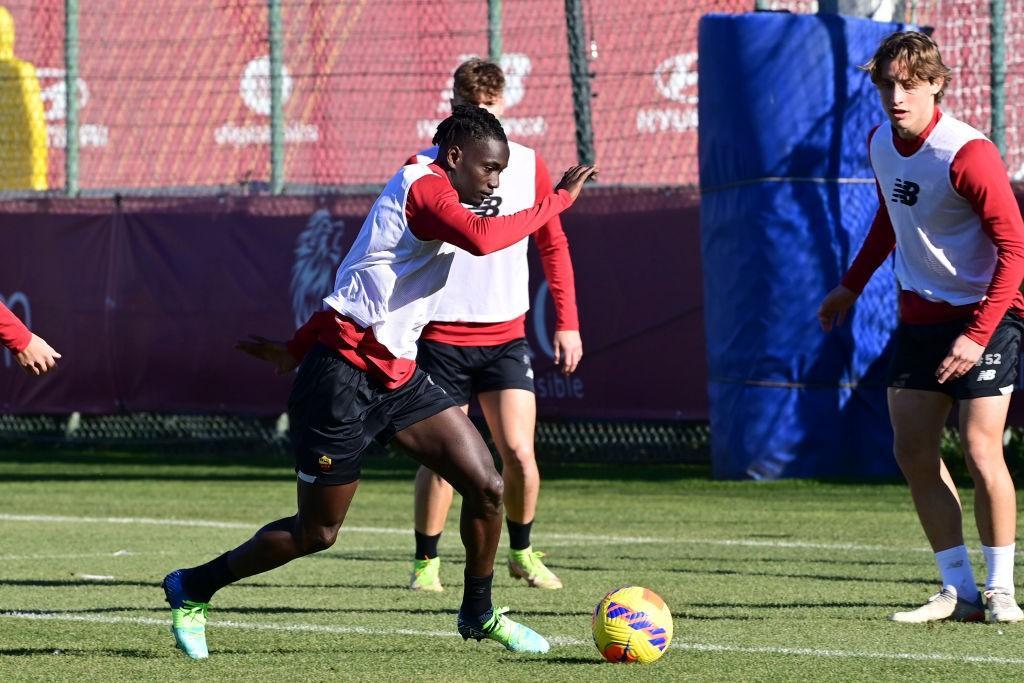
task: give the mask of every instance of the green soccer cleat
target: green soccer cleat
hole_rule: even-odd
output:
[[[541,654],[549,652],[550,646],[548,641],[530,628],[516,622],[504,615],[510,608],[505,607],[497,610],[491,610],[491,615],[483,624],[478,626],[475,619],[465,617],[461,611],[458,615],[457,620],[458,633],[466,640],[473,638],[479,641],[486,638],[496,641],[512,652]]]
[[[166,599],[171,606],[172,620],[171,630],[177,647],[192,659],[206,659],[209,655],[205,635],[205,628],[209,603],[193,601],[186,598],[182,586],[182,570],[175,570],[166,576],[162,583]]]
[[[409,589],[416,591],[441,592],[444,590],[439,579],[440,557],[428,558],[430,559],[415,560],[410,582]]]
[[[547,589],[561,589],[563,585],[560,579],[549,569],[545,565],[541,559],[545,553],[534,551],[528,546],[525,550],[509,550],[508,566],[509,574],[512,578],[525,579],[528,585],[532,587]]]

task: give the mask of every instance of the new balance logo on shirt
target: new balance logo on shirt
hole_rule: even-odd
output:
[[[913,181],[896,178],[893,190],[892,197],[892,202],[900,202],[908,206],[912,206],[917,203],[920,190],[920,186]]]
[[[502,202],[502,197],[493,195],[485,198],[483,202],[477,206],[471,208],[472,212],[481,217],[494,217],[499,215]]]

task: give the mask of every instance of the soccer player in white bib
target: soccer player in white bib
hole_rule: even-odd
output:
[[[511,247],[479,258],[457,249],[445,291],[420,341],[419,364],[465,412],[472,397],[476,395],[501,458],[504,483],[504,503],[510,546],[507,563],[510,576],[525,580],[530,587],[560,589],[563,582],[542,562],[543,553],[534,550],[530,539],[540,488],[540,477],[533,450],[536,413],[531,352],[525,336],[525,315],[529,307],[528,237]],[[573,271],[566,237],[557,214],[533,234],[555,306],[554,360],[566,374],[574,372],[582,356]],[[416,547],[410,589],[441,592],[438,544],[453,497],[453,487],[433,470],[420,466],[415,483],[414,522]],[[509,162],[494,193],[481,203],[466,206],[479,216],[509,215],[526,208],[551,191],[551,179],[542,158],[532,149],[511,141]],[[454,73],[452,106],[478,105],[500,118],[504,108],[504,74],[498,65],[474,57],[460,65]],[[439,150],[434,146],[406,162],[432,164]]]
[[[457,616],[457,630],[465,639],[494,639],[513,652],[547,653],[549,643],[533,630],[510,619],[491,602],[493,567],[501,530],[502,481],[486,446],[470,420],[416,364],[418,335],[433,316],[448,277],[456,246],[480,256],[514,245],[570,206],[595,169],[580,165],[568,170],[556,190],[537,197],[536,203],[511,216],[479,217],[466,210],[462,203],[479,203],[494,192],[510,156],[506,137],[497,119],[478,107],[459,107],[440,125],[434,140],[440,150],[435,164],[404,166],[384,187],[337,272],[334,291],[325,298],[323,310],[314,314],[287,344],[258,338],[238,345],[241,350],[274,364],[280,373],[299,368],[287,403],[297,478],[297,513],[263,526],[250,540],[202,565],[169,572],[162,584],[172,611],[172,629],[177,646],[193,659],[208,657],[205,629],[207,611],[213,594],[225,586],[333,546],[359,484],[362,455],[372,441],[396,441],[419,461],[446,477],[464,496],[460,528],[466,552],[463,600]]]
[[[894,451],[940,571],[942,588],[920,607],[890,615],[896,622],[917,623],[945,620],[983,621],[986,604],[991,622],[1018,622],[1024,617],[1014,598],[1013,574],[1016,524],[1015,489],[1004,460],[1002,439],[1011,394],[1017,376],[1024,298],[1019,290],[1024,272],[1024,225],[997,147],[980,132],[937,108],[951,74],[932,39],[919,32],[898,32],[885,39],[867,66],[890,124],[872,130],[868,145],[880,206],[862,248],[841,282],[822,302],[817,315],[824,331],[841,322],[872,274],[895,249],[895,272],[900,288],[900,316],[888,378],[888,405],[894,432]],[[941,433],[955,402],[958,408],[959,428],[967,464],[974,483],[974,515],[987,568],[983,602],[964,541],[960,498],[939,452]]]

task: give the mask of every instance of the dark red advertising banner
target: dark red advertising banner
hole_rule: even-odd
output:
[[[38,379],[24,375],[7,353],[0,354],[0,412],[42,413],[142,411],[277,414],[284,410],[291,379],[232,349],[235,341],[253,333],[286,340],[331,289],[336,267],[357,233],[374,196],[131,200],[28,201],[0,203],[0,297],[63,355],[58,371]],[[622,191],[591,189],[564,217],[575,268],[585,354],[578,373],[567,378],[557,372],[550,357],[553,312],[542,276],[532,284],[533,307],[527,324],[535,355],[536,385],[541,415],[598,418],[705,419],[706,379],[696,197],[689,193],[645,190]]]
[[[243,184],[269,180],[270,95],[267,3],[263,0],[236,0],[212,3],[196,0],[107,0],[101,3],[81,3],[79,17],[80,184],[84,188],[156,188]],[[416,0],[333,2],[305,0],[282,3],[285,181],[296,184],[371,184],[384,182],[409,155],[428,146],[437,123],[450,112],[451,73],[464,59],[487,52],[487,3],[480,0]],[[696,182],[696,29],[699,16],[708,11],[750,9],[749,0],[687,2],[593,0],[586,3],[587,60],[592,76],[594,138],[605,183],[682,184]],[[504,125],[510,138],[541,150],[555,172],[576,162],[576,148],[564,2],[549,0],[520,0],[503,4],[503,67],[507,76]],[[35,65],[40,80],[49,142],[49,186],[63,187],[65,134],[64,0],[13,0],[9,3],[17,31],[16,56]]]

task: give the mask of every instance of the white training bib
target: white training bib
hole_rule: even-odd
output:
[[[447,279],[456,247],[440,240],[420,241],[410,230],[405,210],[409,189],[416,180],[433,173],[427,166],[417,164],[403,167],[388,183],[372,207],[351,248],[339,267],[335,283],[335,291],[323,300],[328,306],[353,320],[362,327],[372,327],[375,338],[397,358],[415,359],[418,340],[424,326],[432,319]]]
[[[997,262],[997,248],[981,228],[980,219],[967,200],[958,194],[952,186],[950,167],[957,153],[967,142],[986,138],[981,132],[944,113],[919,150],[909,157],[904,157],[895,149],[889,125],[882,125],[871,139],[870,157],[896,236],[895,274],[902,289],[912,291],[928,300],[945,302],[957,306],[979,302],[984,298]]]
[[[529,273],[527,257],[528,237],[507,248],[484,256],[475,256],[457,248],[446,287],[432,320],[446,322],[505,322],[519,317],[529,309]],[[486,203],[480,206],[463,205],[476,214],[488,217],[507,215],[533,207],[536,202],[536,153],[531,148],[509,141],[510,154],[508,166],[500,175],[499,186]],[[436,146],[417,154],[417,162],[424,164],[434,163],[438,151]]]

